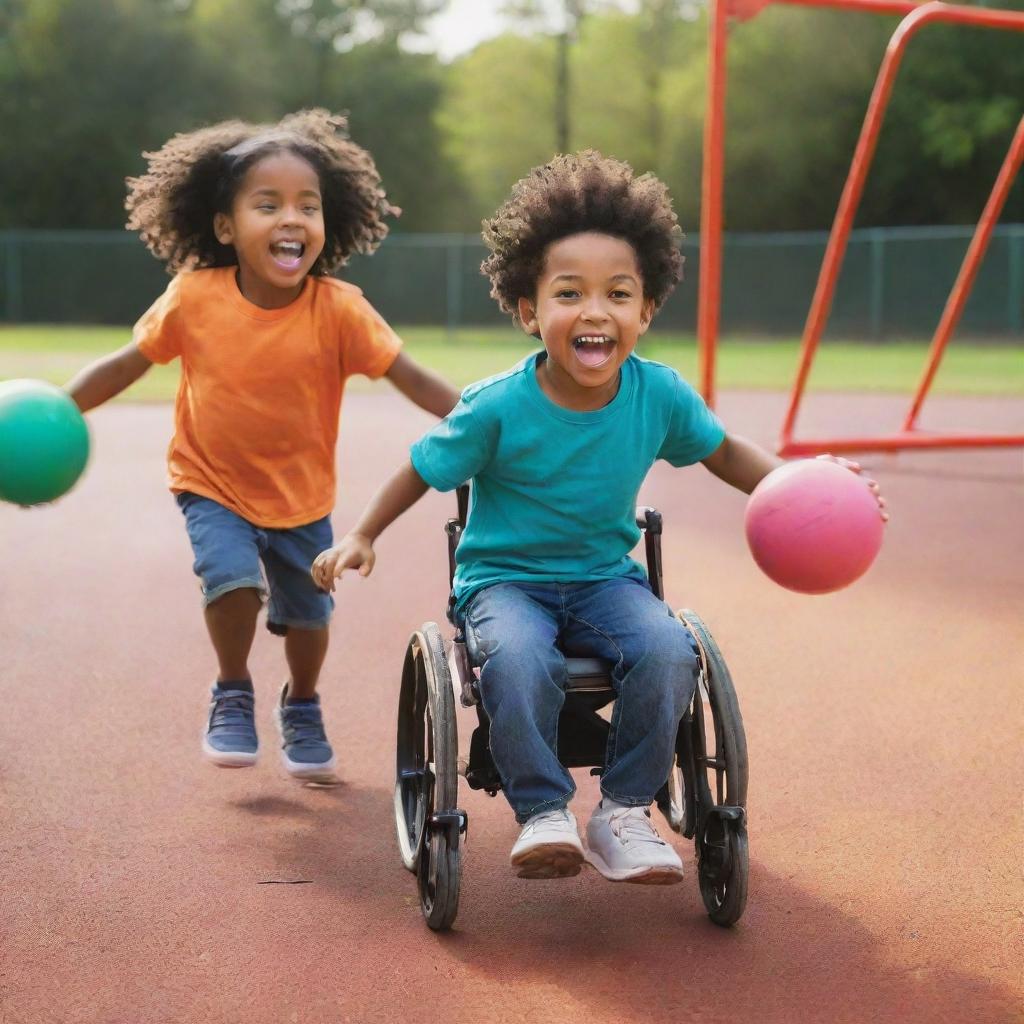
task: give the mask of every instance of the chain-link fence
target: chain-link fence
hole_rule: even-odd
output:
[[[124,232],[0,231],[0,314],[7,323],[132,323],[166,285],[166,274],[136,238]],[[827,336],[844,340],[929,337],[933,333],[973,232],[967,227],[867,229],[852,233],[835,298]],[[392,235],[372,257],[357,257],[345,271],[389,321],[397,325],[431,325],[451,329],[507,323],[489,294],[489,286],[478,270],[486,251],[478,237],[462,235]],[[827,233],[728,234],[725,238],[721,331],[728,334],[796,336],[801,333],[827,242]],[[960,338],[1019,339],[1024,331],[1024,224],[997,227],[957,332]],[[654,321],[657,329],[691,333],[695,330],[699,239],[690,236],[684,244],[686,278]]]

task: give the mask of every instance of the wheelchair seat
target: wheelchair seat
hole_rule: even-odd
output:
[[[591,657],[567,657],[568,681],[565,693],[596,693],[607,692],[609,698],[615,697],[611,681],[612,663],[603,659]]]
[[[568,678],[565,690],[567,695],[577,693],[600,694],[606,693],[609,700],[614,698],[614,690],[611,679],[612,662],[596,657],[575,657],[565,656]],[[465,707],[476,703],[479,698],[478,687],[473,686],[473,701],[462,700]],[[458,683],[463,677],[464,673],[456,673],[453,677]],[[482,666],[472,661],[472,669],[477,670]],[[456,643],[464,643],[460,633],[456,638]],[[473,671],[473,677],[476,682],[477,671]],[[468,651],[463,647],[468,661]]]

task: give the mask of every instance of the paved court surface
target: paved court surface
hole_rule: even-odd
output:
[[[270,709],[284,670],[280,643],[261,629],[253,661],[264,755],[253,770],[227,772],[200,761],[199,737],[212,666],[180,516],[163,487],[162,455],[170,429],[170,407],[118,405],[93,414],[95,460],[78,490],[52,508],[28,512],[0,507],[0,640],[3,710],[0,720],[0,1021],[99,1024],[417,1022],[866,1022],[1006,1024],[1022,1020],[1022,612],[1024,608],[1024,491],[1019,450],[868,458],[894,511],[883,552],[869,576],[847,592],[817,599],[788,594],[759,575],[741,541],[742,498],[701,470],[655,469],[642,497],[666,512],[666,585],[671,601],[698,609],[723,648],[739,689],[750,749],[751,894],[746,914],[731,932],[707,922],[693,876],[674,888],[615,887],[592,873],[556,882],[518,881],[506,866],[516,827],[504,802],[462,789],[471,820],[460,916],[451,935],[434,936],[421,921],[413,881],[397,858],[391,813],[394,713],[405,638],[420,622],[441,617],[446,593],[443,523],[451,499],[431,494],[380,542],[377,572],[343,586],[323,691],[329,730],[343,765],[344,785],[332,790],[297,788],[278,765]],[[334,522],[343,528],[428,420],[385,389],[347,398],[341,454],[344,487]],[[890,398],[816,397],[808,407],[806,429],[893,430],[903,406]],[[926,426],[1022,430],[1021,403],[932,401]],[[784,407],[782,395],[725,394],[721,409],[731,429],[770,444]],[[585,775],[575,809],[585,817],[596,795]]]

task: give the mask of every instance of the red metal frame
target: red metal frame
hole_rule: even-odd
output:
[[[826,323],[852,225],[897,72],[909,40],[924,25],[934,21],[1024,32],[1024,13],[949,5],[940,1],[920,5],[900,0],[712,0],[709,33],[708,103],[705,138],[698,329],[698,352],[701,392],[710,405],[715,401],[715,362],[721,291],[722,187],[724,164],[724,113],[727,16],[750,18],[770,3],[779,2],[906,15],[890,41],[877,78],[837,212],[805,328],[799,367],[781,433],[779,454],[802,455],[822,452],[891,451],[909,448],[1024,446],[1024,435],[926,435],[915,432],[916,420],[947,344],[959,320],[994,227],[1024,156],[1024,118],[1019,126],[967,252],[934,337],[924,373],[901,432],[881,437],[831,438],[798,441],[793,439],[793,430],[811,364]]]

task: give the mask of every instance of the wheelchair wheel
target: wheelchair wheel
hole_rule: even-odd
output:
[[[394,804],[399,847],[404,866],[416,874],[422,912],[429,926],[435,930],[448,930],[457,915],[461,874],[460,837],[465,831],[465,815],[457,809],[457,737],[452,685],[440,633],[435,623],[428,623],[411,637],[404,661],[398,715],[396,781]]]
[[[712,921],[724,927],[734,924],[744,911],[747,895],[749,859],[745,809],[748,777],[746,741],[735,689],[721,652],[702,620],[690,610],[683,610],[677,615],[698,642],[701,673],[691,710],[689,755],[691,762],[685,774],[686,780],[693,779],[693,821],[691,825],[696,847],[699,885],[705,906]]]

